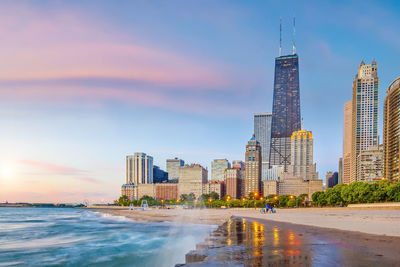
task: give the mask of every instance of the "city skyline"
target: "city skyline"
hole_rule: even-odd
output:
[[[82,4],[44,1],[18,2],[6,1],[1,3],[3,12],[1,32],[5,39],[0,54],[3,58],[0,75],[1,110],[0,201],[77,202],[87,199],[98,201],[112,201],[119,196],[121,183],[125,176],[125,157],[141,150],[154,157],[154,164],[165,170],[165,159],[177,157],[209,168],[213,159],[244,160],[244,146],[253,132],[253,117],[255,113],[272,112],[274,60],[278,56],[279,42],[279,18],[283,18],[283,55],[291,53],[291,21],[296,16],[296,45],[300,60],[301,113],[307,128],[315,135],[314,158],[320,177],[329,170],[336,171],[338,158],[342,156],[343,106],[350,98],[354,71],[362,60],[370,63],[374,58],[379,64],[379,136],[382,143],[383,103],[388,85],[398,77],[397,59],[400,55],[398,3],[391,1],[383,3],[363,2],[362,14],[357,13],[359,2],[354,1],[344,6],[333,1],[324,3],[263,2],[241,3],[222,2],[186,3],[135,3],[123,2],[117,7],[102,1],[88,1]]]

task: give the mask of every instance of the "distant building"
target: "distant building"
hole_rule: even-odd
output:
[[[177,199],[179,198],[178,191],[178,184],[176,183],[161,183],[155,185],[155,198],[158,200],[168,200]]]
[[[368,149],[360,152],[357,158],[357,164],[358,168],[357,175],[357,181],[374,182],[383,179],[383,169],[384,165],[383,156],[383,146],[381,145],[379,146],[372,146]]]
[[[224,179],[224,174],[225,170],[231,167],[231,165],[227,159],[214,159],[211,163],[211,180],[215,180],[223,181]]]
[[[137,199],[141,199],[142,197],[147,196],[154,198],[155,198],[156,194],[156,184],[139,184],[137,188],[138,191],[137,195]]]
[[[286,178],[285,180],[277,181],[263,181],[264,191],[264,196],[273,195],[271,194],[280,195],[289,195],[298,196],[302,194],[307,194],[309,199],[311,199],[313,193],[319,191],[323,191],[323,184],[322,180],[312,180],[306,181],[300,178]]]
[[[166,172],[167,170],[169,180],[174,180],[179,178],[179,168],[183,166],[184,166],[184,160],[180,159],[175,157],[174,159],[167,159],[166,162]]]
[[[384,141],[384,176],[385,178],[394,182],[400,182],[400,114],[400,77],[392,82],[389,87],[387,91],[386,90],[387,95],[384,102],[384,125],[383,129]]]
[[[338,171],[338,184],[343,184],[343,158],[339,158]]]
[[[276,180],[264,180],[263,182],[262,180],[263,188],[263,195],[266,197],[270,195],[278,195],[278,181]]]
[[[291,159],[290,164],[288,167],[288,174],[293,177],[300,178],[304,180],[314,180],[318,179],[318,174],[316,171],[316,165],[313,161],[313,136],[311,131],[302,130],[296,131],[292,133],[291,140]]]
[[[328,179],[327,189],[328,188],[332,188],[336,185],[338,184],[338,172],[334,172]]]
[[[290,164],[291,140],[292,133],[299,130],[301,125],[300,118],[300,99],[299,76],[299,59],[294,50],[292,55],[280,56],[275,59],[275,75],[274,82],[273,103],[272,116],[271,133],[270,164],[272,166],[283,166],[285,173]]]
[[[262,174],[262,180],[267,180],[267,171],[269,168],[270,144],[271,138],[271,131],[272,113],[255,113],[254,116],[254,130],[255,138],[259,141],[261,146]]]
[[[160,183],[168,181],[168,173],[160,169],[161,168],[153,164],[153,182],[156,183]]]
[[[126,184],[136,184],[134,185],[153,183],[153,158],[150,156],[143,153],[138,152],[131,156],[126,156]]]
[[[208,173],[207,169],[198,164],[190,164],[192,165],[187,165],[180,167],[179,172],[179,177],[178,188],[179,196],[183,194],[187,194],[194,193],[197,198],[203,194],[203,184],[208,182]]]
[[[351,162],[352,140],[353,136],[352,131],[352,101],[351,101],[344,103],[344,121],[343,144],[343,184],[349,184],[351,181],[350,176],[351,178],[351,166],[352,166]]]
[[[242,176],[242,171],[239,169],[231,168],[233,169],[227,169],[225,172],[225,185],[226,195],[228,195],[233,199],[239,199],[241,198]]]
[[[236,169],[243,170],[245,169],[245,165],[243,161],[241,160],[233,160],[232,163],[232,168]]]
[[[266,175],[266,180],[279,180],[282,176],[284,172],[284,166],[272,166],[271,168],[267,170]]]
[[[121,188],[121,196],[127,196],[130,201],[138,199],[137,198],[137,185],[131,184],[123,184]]]
[[[245,161],[246,159],[245,168],[245,189],[244,194],[246,197],[251,193],[256,193],[261,194],[262,189],[261,186],[261,147],[260,143],[256,139],[254,134],[246,146]]]
[[[213,192],[217,193],[219,196],[221,198],[225,196],[225,185],[224,181],[215,180],[211,180],[206,183],[203,183],[203,194],[210,194]]]
[[[351,171],[350,182],[357,181],[358,162],[357,159],[361,151],[367,150],[371,146],[378,146],[378,115],[379,79],[377,75],[377,62],[374,61],[370,64],[366,64],[362,61],[358,68],[358,72],[353,81],[352,110],[352,130],[353,128],[352,137],[351,166]]]
[[[329,182],[329,178],[331,178],[333,174],[333,172],[327,172],[325,176],[325,188],[328,188]]]

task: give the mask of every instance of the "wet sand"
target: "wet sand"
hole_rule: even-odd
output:
[[[116,216],[123,216],[138,221],[167,221],[179,223],[209,224],[220,225],[227,221],[231,216],[257,219],[266,219],[279,222],[289,222],[297,224],[336,229],[340,230],[353,231],[379,235],[396,236],[400,237],[400,209],[365,209],[343,208],[300,208],[298,209],[278,209],[276,214],[261,214],[258,209],[178,209],[151,209],[147,211],[138,211],[107,209],[98,210],[100,212]]]
[[[353,232],[272,221],[264,219],[233,218],[219,227],[206,241],[197,245],[197,249],[187,254],[185,266],[309,266],[400,266],[400,237],[392,237]]]

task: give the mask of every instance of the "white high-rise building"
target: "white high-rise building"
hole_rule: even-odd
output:
[[[224,181],[224,178],[225,170],[230,168],[231,166],[230,162],[226,159],[216,159],[211,162],[211,180],[222,181]]]
[[[184,166],[184,160],[180,159],[175,157],[174,159],[167,159],[166,162],[166,170],[168,173],[168,179],[171,180],[177,180],[179,177],[179,171],[180,167]]]
[[[378,145],[378,111],[379,79],[377,75],[377,64],[374,60],[371,64],[360,63],[358,70],[358,72],[353,81],[352,110],[352,144],[351,159],[350,182],[357,181],[357,176],[358,169],[357,159],[360,152],[370,149],[369,147]]]
[[[126,184],[132,184],[136,185],[153,183],[153,157],[149,156],[144,153],[139,152],[126,157]]]

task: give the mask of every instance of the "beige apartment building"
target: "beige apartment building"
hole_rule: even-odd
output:
[[[384,176],[385,178],[395,182],[400,182],[400,111],[400,76],[390,84],[390,85],[387,91],[386,90],[387,95],[384,102],[384,125],[383,129],[384,141]]]
[[[192,165],[187,165],[180,167],[179,172],[179,179],[178,188],[179,196],[183,194],[187,194],[194,193],[197,198],[203,194],[203,184],[208,182],[208,170],[203,167],[199,164],[190,164]]]
[[[349,101],[344,104],[344,121],[343,144],[343,154],[342,158],[343,170],[343,184],[349,184],[351,181],[350,176],[351,178],[351,162],[352,140],[352,101]]]
[[[260,143],[256,139],[254,134],[246,146],[245,161],[245,185],[244,196],[247,197],[251,193],[255,193],[262,194],[261,181],[261,147]]]
[[[292,177],[300,178],[304,180],[314,180],[318,179],[318,172],[316,172],[316,165],[313,161],[313,136],[311,131],[302,130],[296,131],[292,133],[291,140],[291,159],[290,164],[288,167],[288,175]]]
[[[323,191],[323,180],[310,180],[306,181],[300,178],[287,178],[280,181],[263,181],[264,187],[264,197],[272,194],[281,195],[289,195],[298,196],[302,194],[307,194],[310,200],[313,193],[319,191]]]

